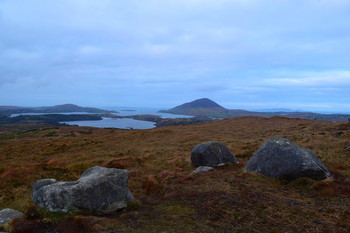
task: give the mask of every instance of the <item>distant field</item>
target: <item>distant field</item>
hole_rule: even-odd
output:
[[[31,184],[38,179],[47,178],[69,181],[77,179],[84,170],[95,165],[105,166],[111,160],[115,167],[125,168],[131,171],[128,187],[138,200],[125,210],[108,216],[87,216],[79,213],[80,224],[89,230],[117,230],[112,232],[350,232],[350,152],[344,149],[350,145],[350,124],[346,123],[277,117],[268,118],[250,117],[240,117],[198,124],[179,126],[171,126],[146,130],[130,130],[104,129],[85,127],[58,127],[0,126],[0,208],[12,208],[24,211],[31,205]],[[307,179],[299,179],[290,183],[244,172],[244,166],[248,160],[266,140],[276,136],[287,138],[300,145],[314,151],[318,156],[333,173],[333,178],[318,182]],[[190,153],[193,146],[206,141],[218,141],[224,143],[237,157],[241,164],[224,166],[211,172],[191,175],[193,168],[190,164]],[[73,213],[57,217],[52,215],[45,216],[51,223],[77,224],[79,217],[69,218]]]

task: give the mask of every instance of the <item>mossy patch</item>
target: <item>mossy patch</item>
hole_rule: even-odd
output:
[[[43,215],[42,221],[46,223],[54,222],[58,222],[74,216],[77,215],[77,212],[73,211],[65,212],[51,212],[43,208],[39,208],[38,211],[40,213]]]
[[[312,187],[316,182],[316,181],[309,178],[302,177],[297,179],[296,179],[292,181],[288,184],[289,186],[296,187],[302,189],[308,190],[312,188]]]
[[[87,169],[91,167],[96,166],[97,164],[90,162],[76,162],[78,163],[73,163],[69,165],[68,166],[69,169],[72,170],[82,173],[83,172]]]
[[[156,209],[157,210],[161,211],[164,214],[176,216],[185,216],[192,215],[196,213],[196,209],[193,207],[182,204],[181,203],[177,204],[170,204],[169,202],[169,204],[157,206]]]

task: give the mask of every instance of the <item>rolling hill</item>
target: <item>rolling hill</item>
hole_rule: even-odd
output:
[[[108,111],[96,108],[88,107],[82,107],[77,105],[71,104],[64,104],[62,105],[49,106],[37,107],[27,107],[7,106],[0,106],[0,114],[9,114],[30,113],[53,113],[72,112],[78,112],[99,113],[108,113],[112,111]]]

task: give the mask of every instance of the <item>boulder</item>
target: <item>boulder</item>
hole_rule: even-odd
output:
[[[16,218],[21,218],[23,215],[23,213],[19,212],[19,211],[7,208],[0,211],[0,224],[5,224]]]
[[[343,133],[342,131],[337,131],[332,134],[334,137],[338,137],[344,134]]]
[[[316,180],[321,180],[330,176],[330,172],[322,162],[318,160],[317,156],[311,151],[299,146],[284,138],[272,138],[263,145],[248,162],[246,166],[246,170],[257,173],[276,178],[280,178],[288,180],[293,180],[302,177],[310,178]]]
[[[214,170],[214,168],[213,167],[205,166],[201,166],[197,168],[191,173],[207,172],[206,171]]]
[[[129,171],[121,169],[111,168],[107,168],[96,166],[86,170],[77,181],[71,182],[59,182],[54,179],[47,179],[39,180],[32,185],[32,196],[34,204],[40,207],[46,208],[50,211],[55,212],[66,212],[72,210],[78,210],[87,211],[95,213],[105,213],[117,210],[117,209],[126,207],[128,202],[135,199],[134,197],[127,187]]]
[[[191,161],[193,166],[216,166],[229,162],[234,163],[238,163],[236,158],[229,150],[224,144],[217,142],[206,142],[196,146],[192,149],[191,156]]]

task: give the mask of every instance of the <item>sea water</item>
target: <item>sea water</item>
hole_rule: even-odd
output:
[[[85,121],[77,121],[59,122],[64,123],[69,125],[86,126],[93,127],[110,128],[133,129],[150,129],[156,127],[154,122],[138,120],[136,120],[129,118],[113,118],[103,117],[103,120]],[[160,113],[158,109],[142,108],[117,107],[109,107],[107,108],[103,108],[101,109],[112,111],[116,111],[119,113],[112,113],[118,116],[143,115],[147,114],[148,115],[156,115],[162,118],[189,118],[193,116],[178,115],[166,113]],[[20,115],[33,115],[56,114],[93,114],[95,113],[79,112],[63,112],[61,113],[30,113],[12,114],[11,117],[14,117]]]

